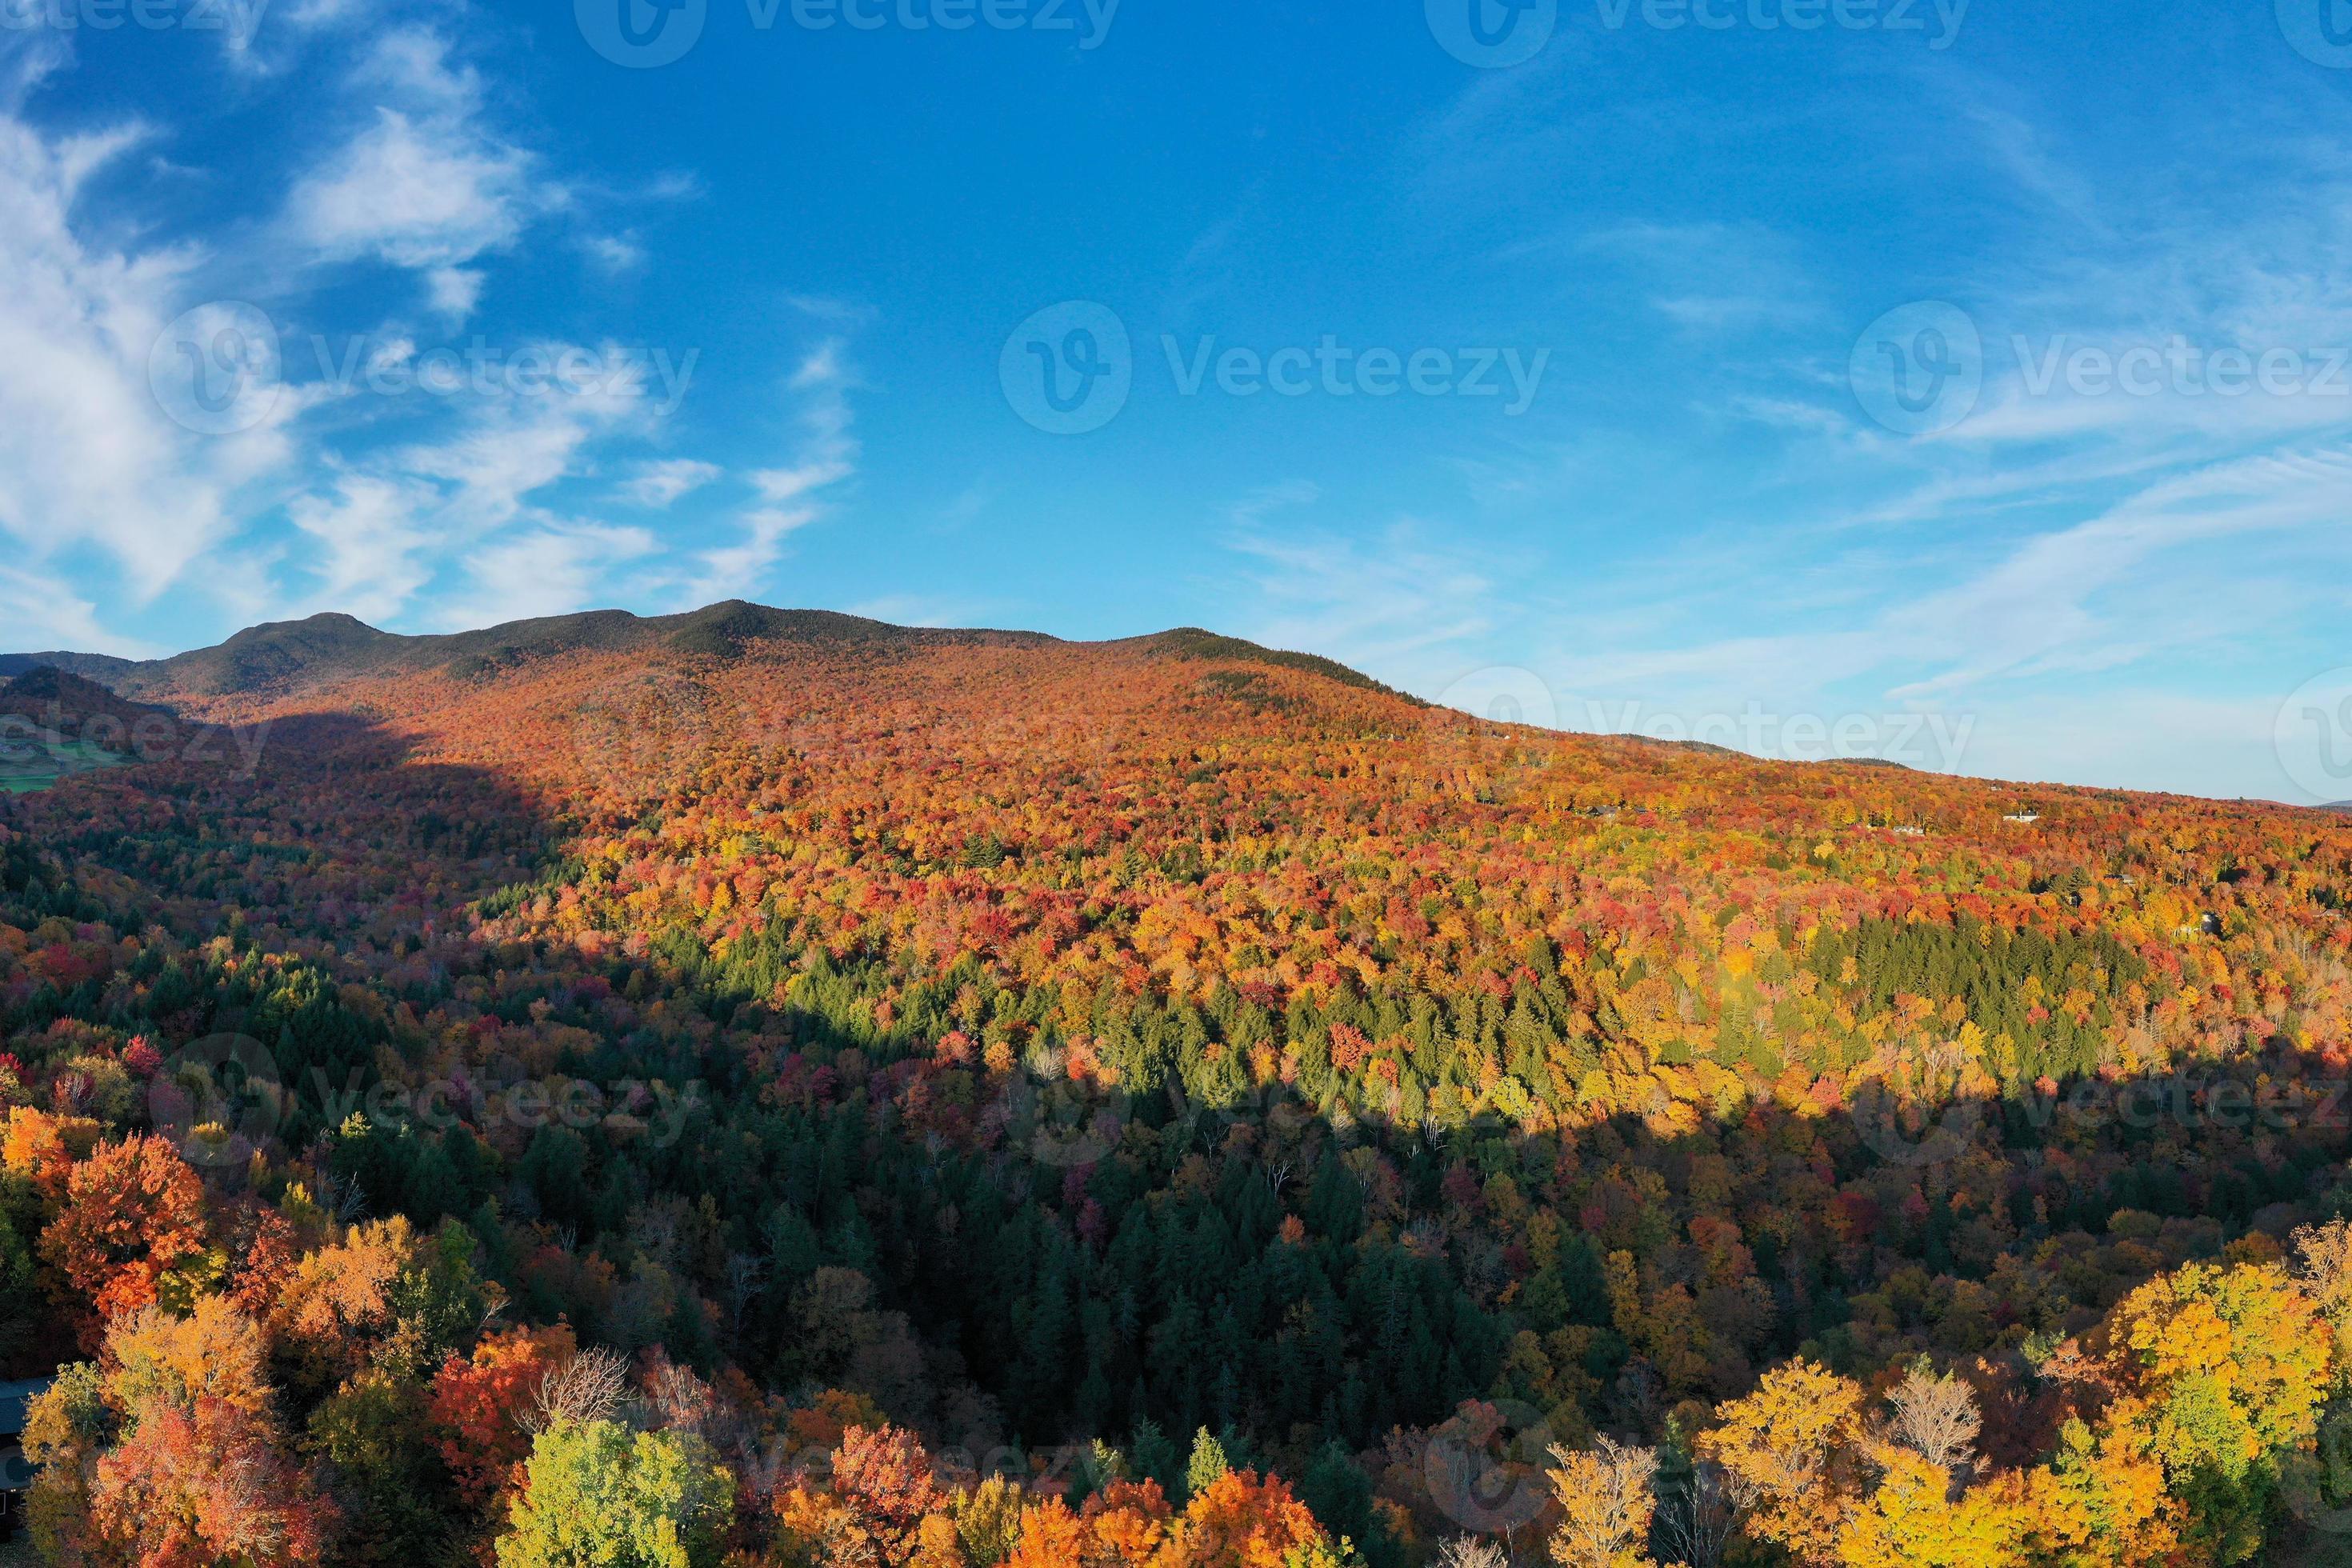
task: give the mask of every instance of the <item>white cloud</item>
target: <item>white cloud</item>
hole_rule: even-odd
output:
[[[718,465],[691,459],[670,459],[641,463],[617,491],[620,498],[633,505],[656,510],[667,510],[683,497],[720,479],[724,471]]]
[[[1493,628],[1494,584],[1486,566],[1455,549],[1426,542],[1414,524],[1402,521],[1368,542],[1317,532],[1274,539],[1262,530],[1268,513],[1280,507],[1311,502],[1315,487],[1296,484],[1262,493],[1241,503],[1230,514],[1242,527],[1226,547],[1259,564],[1246,578],[1255,591],[1255,602],[1239,608],[1239,633],[1266,645],[1327,654],[1409,689],[1441,690],[1486,660],[1469,650]]]
[[[586,470],[593,444],[617,434],[644,434],[659,419],[630,360],[608,347],[587,392],[497,395],[467,399],[452,413],[461,427],[446,438],[384,449],[335,477],[331,500],[313,493],[296,499],[289,514],[317,549],[299,565],[306,580],[299,591],[305,605],[342,609],[372,620],[397,620],[454,554],[510,566],[526,556],[492,553],[504,546],[499,535],[518,523],[577,542],[598,536],[557,524],[532,503],[537,493]],[[549,358],[580,351],[562,344],[540,345]],[[608,542],[634,531],[610,531]],[[540,558],[556,559],[542,544]]]
[[[967,601],[941,599],[916,595],[889,595],[847,605],[842,613],[900,626],[940,628],[944,627],[968,627],[978,624],[985,617]]]
[[[620,234],[596,234],[586,237],[581,241],[582,248],[593,265],[606,277],[617,277],[638,270],[646,263],[646,253],[635,232]]]
[[[236,525],[231,498],[239,486],[276,469],[289,456],[282,426],[299,407],[292,398],[257,410],[249,429],[204,437],[166,416],[149,373],[165,328],[184,307],[188,277],[204,258],[191,248],[115,251],[85,239],[76,215],[87,180],[144,140],[136,127],[51,140],[13,115],[0,114],[0,526],[33,561],[84,544],[112,555],[135,602],[152,599]],[[16,62],[26,79],[38,79],[28,59],[55,58],[37,50]],[[165,378],[179,369],[167,342],[160,352]]]
[[[1635,223],[1620,225],[1584,237],[1575,248],[1617,260],[1633,269],[1653,291],[1649,304],[1689,332],[1727,335],[1759,327],[1789,326],[1820,318],[1819,295],[1789,239],[1756,226],[1700,222],[1677,224]]]
[[[774,504],[788,504],[803,496],[850,477],[856,471],[853,464],[839,451],[836,444],[825,443],[825,453],[793,468],[756,471],[751,477],[764,499]]]
[[[342,261],[371,255],[402,267],[445,268],[510,244],[520,234],[529,203],[527,155],[479,140],[462,126],[415,121],[399,110],[379,109],[377,121],[294,189],[291,206],[297,232],[323,257]]]
[[[485,274],[478,269],[447,267],[435,268],[426,274],[428,302],[434,312],[461,321],[471,315],[478,306],[485,281]]]
[[[450,66],[447,40],[424,28],[406,28],[384,37],[351,82],[375,101],[373,118],[295,185],[287,214],[293,235],[321,258],[341,261],[370,257],[405,268],[444,271],[512,245],[534,215],[562,199],[535,183],[535,157],[498,136],[481,120],[481,84],[474,72]]]
[[[82,212],[96,176],[119,173],[160,133],[134,121],[48,135],[23,119],[27,96],[73,58],[59,39],[0,36],[0,539],[8,544],[0,614],[37,640],[115,647],[81,584],[92,553],[113,559],[130,608],[182,583],[238,616],[330,607],[393,622],[464,563],[484,605],[529,592],[532,605],[576,596],[596,563],[636,558],[643,534],[560,522],[540,508],[544,490],[595,469],[594,447],[613,437],[647,435],[673,405],[692,366],[649,368],[606,346],[584,390],[459,387],[428,396],[365,397],[285,369],[313,326],[264,290],[302,260],[372,260],[413,269],[430,311],[460,321],[480,306],[488,257],[571,198],[540,178],[540,163],[490,124],[485,84],[435,28],[408,25],[364,40],[361,65],[329,81],[363,117],[300,167],[278,220],[227,253],[91,236],[143,236],[157,226],[110,180],[107,206]],[[201,356],[231,328],[238,334],[238,429],[205,436],[188,416],[188,351]],[[417,348],[394,323],[358,336],[374,363],[413,362]],[[320,431],[295,439],[303,414],[331,400],[341,406],[348,449],[330,450]],[[316,0],[289,19],[299,29],[341,22],[356,7]],[[654,481],[665,492],[716,476],[689,464]],[[242,293],[270,306],[278,323],[216,300]],[[551,363],[577,364],[579,350],[530,344]],[[291,57],[242,61],[261,77]],[[70,553],[80,572],[69,580],[54,563]]]
[[[828,340],[804,357],[787,384],[803,396],[799,418],[805,436],[801,448],[789,467],[754,471],[750,477],[766,504],[744,515],[740,538],[698,553],[692,574],[679,584],[679,602],[690,607],[726,598],[756,595],[761,579],[782,556],[785,539],[824,515],[820,493],[856,476],[860,447],[851,431],[854,421],[846,393],[856,384],[843,340]]]
[[[331,609],[375,624],[398,616],[409,599],[431,579],[435,568],[429,555],[439,536],[430,521],[439,507],[439,495],[432,486],[411,479],[346,472],[334,480],[332,500],[314,493],[297,498],[289,508],[293,523],[318,544],[305,563],[315,581],[306,585],[299,606],[303,613]]]
[[[92,652],[128,658],[155,658],[157,648],[111,633],[100,622],[97,606],[57,577],[0,563],[0,624],[8,626],[4,652]]]
[[[605,576],[613,568],[654,553],[656,542],[646,530],[577,522],[551,522],[482,547],[466,562],[470,591],[443,605],[437,616],[450,630],[472,629],[511,621],[565,614],[594,605]]]

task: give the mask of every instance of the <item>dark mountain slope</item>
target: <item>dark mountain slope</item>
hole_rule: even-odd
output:
[[[36,667],[0,683],[0,718],[24,721],[68,739],[80,736],[92,721],[104,721],[118,742],[131,734],[142,721],[175,723],[177,717],[165,709],[124,700],[105,686],[56,667]]]
[[[1066,645],[1039,632],[904,627],[833,612],[781,609],[732,600],[677,616],[641,617],[624,611],[586,612],[445,636],[408,637],[383,632],[348,616],[324,613],[299,622],[268,623],[241,631],[219,646],[149,662],[61,652],[0,656],[0,676],[51,666],[100,682],[124,697],[217,697],[285,693],[363,676],[436,671],[465,678],[488,677],[541,658],[575,652],[670,652],[733,661],[761,644],[787,644],[888,657],[950,647],[1044,647]],[[1141,647],[1157,657],[1260,664],[1300,669],[1359,689],[1387,691],[1372,679],[1328,659],[1273,650],[1192,627],[1111,646]]]

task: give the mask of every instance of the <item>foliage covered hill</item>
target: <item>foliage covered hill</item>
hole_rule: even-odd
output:
[[[445,673],[463,678],[499,673],[535,660],[591,652],[621,652],[658,658],[684,656],[729,660],[754,646],[788,645],[887,657],[956,646],[1042,647],[1055,641],[1039,634],[903,627],[831,612],[779,610],[732,600],[688,614],[646,619],[621,611],[591,612],[516,623],[449,636],[405,637],[382,632],[348,616],[330,614],[247,628],[218,646],[160,660],[138,661],[67,652],[0,655],[0,677],[55,667],[126,695],[210,699],[308,692],[362,676]],[[1335,662],[1307,655],[1278,653],[1193,628],[1138,639],[1127,646],[1167,657],[1280,663],[1372,689],[1386,689]]]
[[[1193,634],[1091,647],[1001,634],[888,634],[729,607],[609,647],[475,641],[194,702],[208,720],[269,728],[256,773],[188,756],[91,777],[0,809],[0,1093],[13,1104],[0,1273],[51,1306],[10,1315],[12,1372],[100,1352],[53,1507],[110,1531],[100,1469],[145,1464],[147,1385],[106,1382],[142,1354],[149,1300],[259,1347],[257,1444],[337,1560],[410,1554],[543,1527],[547,1498],[624,1464],[585,1436],[520,1450],[509,1415],[583,1342],[633,1356],[640,1419],[705,1444],[732,1477],[732,1546],[778,1561],[906,1562],[929,1520],[931,1563],[1057,1562],[1225,1563],[1203,1541],[1347,1534],[1378,1563],[1405,1563],[1465,1530],[1526,1549],[1563,1522],[1547,1489],[1465,1483],[1533,1431],[1610,1461],[1601,1435],[1658,1453],[1659,1546],[1709,1508],[1739,1513],[1721,1532],[1850,1563],[1947,1528],[1997,1543],[1953,1563],[2235,1561],[2273,1522],[2341,1361],[2277,1359],[2346,1300],[2280,1267],[2289,1233],[2343,1213],[2352,824],[2313,813],[1821,766],[1478,724],[1298,659]],[[1981,1428],[1924,1473],[1881,1452],[1885,1394],[1966,1403]],[[1022,1500],[925,1492],[884,1417],[972,1466],[1056,1462]],[[181,1088],[195,1060],[284,1089],[208,1110]],[[88,1228],[191,1160],[206,1178],[186,1199]],[[1282,1473],[1315,1511],[1300,1525],[1277,1484],[1217,1487],[1220,1464]],[[1758,1457],[1795,1410],[1826,1412],[1802,1445]],[[1123,1468],[1163,1500],[1104,1489]],[[837,1448],[832,1479],[789,1456]]]
[[[0,721],[17,721],[21,726],[77,739],[91,728],[125,742],[144,725],[148,735],[162,744],[179,735],[184,727],[170,709],[122,700],[106,686],[53,667],[37,667],[0,681]]]

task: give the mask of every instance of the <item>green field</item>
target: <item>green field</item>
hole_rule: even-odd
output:
[[[16,736],[0,736],[0,792],[25,794],[49,788],[63,777],[121,764],[126,758],[85,742],[33,740]]]

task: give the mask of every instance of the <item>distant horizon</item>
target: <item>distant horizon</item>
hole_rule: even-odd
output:
[[[1917,772],[2021,789],[2051,788],[2109,791],[2316,811],[2352,810],[2352,800],[2305,802],[2255,795],[2227,796],[2049,778],[1992,775],[1937,767],[1867,752],[1782,756],[1746,749],[1736,742],[1737,721],[1728,723],[1734,738],[1717,739],[1715,733],[1665,734],[1540,722],[1521,716],[1527,689],[1507,680],[1482,693],[1484,702],[1445,703],[1398,688],[1402,695],[1476,718],[1519,724],[1561,735],[1718,746],[1760,762],[1821,765],[1845,763],[1889,763]],[[434,639],[488,634],[521,626],[615,614],[642,621],[683,619],[734,605],[790,615],[808,614],[835,616],[891,629],[1041,638],[1058,646],[1076,648],[1105,647],[1195,631],[1214,637],[1234,637],[1213,626],[1179,626],[1097,638],[1066,637],[1040,628],[1015,626],[960,626],[899,622],[814,605],[780,605],[731,597],[688,610],[648,615],[608,604],[444,632],[405,633],[377,626],[352,612],[323,608],[292,620],[253,623],[223,638],[131,663],[152,665],[215,648],[247,633],[297,627],[322,619],[349,621],[380,635],[406,639]],[[59,656],[92,657],[89,649],[0,649],[0,659]],[[1331,659],[1318,649],[1260,645],[1271,652]],[[1531,671],[1507,672],[1529,679]],[[1935,739],[1923,722],[1925,739]]]

